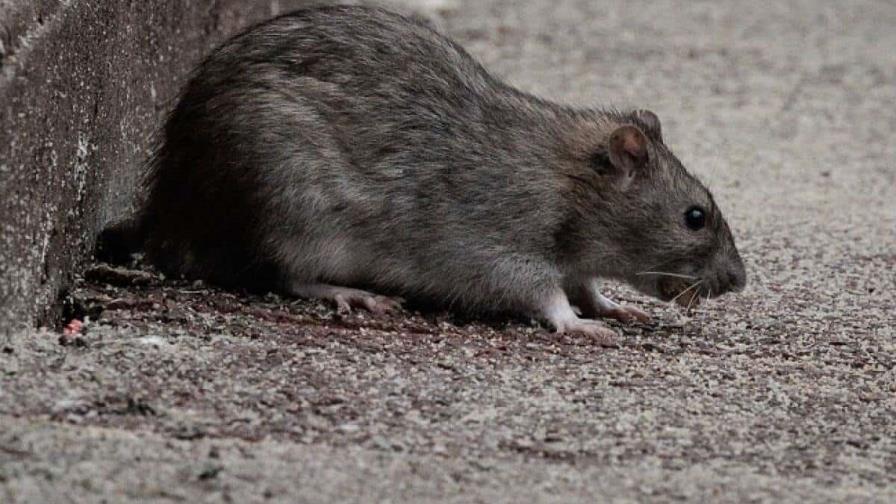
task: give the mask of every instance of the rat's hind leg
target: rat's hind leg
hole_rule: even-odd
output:
[[[402,301],[401,299],[376,294],[363,290],[320,283],[309,283],[307,284],[294,284],[288,289],[291,294],[298,297],[328,300],[336,304],[339,313],[348,313],[353,308],[365,309],[376,314],[389,313],[400,309]]]
[[[651,319],[647,313],[635,307],[627,305],[621,305],[602,295],[599,290],[600,284],[596,279],[587,282],[574,289],[573,302],[582,312],[584,316],[595,317],[612,318],[624,322],[647,322]]]

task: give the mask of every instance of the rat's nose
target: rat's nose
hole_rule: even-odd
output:
[[[743,290],[746,284],[746,272],[742,261],[740,257],[736,257],[723,272],[721,281],[726,291],[738,292]]]
[[[739,292],[746,286],[746,272],[742,260],[737,255],[719,266],[717,270],[717,283],[718,290],[712,289],[719,294],[723,294],[727,292]]]
[[[746,274],[744,269],[742,266],[738,268],[730,268],[727,272],[729,290],[736,292],[742,291],[746,285]]]

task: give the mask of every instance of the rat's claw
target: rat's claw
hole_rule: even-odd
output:
[[[351,312],[351,304],[346,300],[344,296],[340,294],[333,295],[333,300],[337,306],[337,313],[344,315]]]
[[[590,337],[596,339],[602,346],[615,346],[615,341],[617,336],[617,332],[598,321],[589,319],[579,319],[581,318],[565,322],[562,326],[557,326],[557,333],[578,334]]]
[[[606,310],[602,310],[599,314],[600,316],[615,319],[625,323],[636,321],[645,323],[650,321],[650,316],[645,312],[637,308],[630,306],[624,306],[620,305]]]
[[[572,308],[565,293],[558,289],[545,302],[541,313],[544,319],[554,327],[558,333],[572,333],[584,335],[593,338],[600,346],[617,346],[615,342],[617,333],[603,323],[596,320],[579,317]]]
[[[349,312],[351,308],[360,308],[374,314],[379,315],[390,313],[397,311],[401,308],[401,303],[396,299],[385,296],[373,294],[365,291],[351,289],[346,295],[337,295],[336,301],[341,313],[344,306]],[[339,298],[343,298],[341,304]]]
[[[385,314],[397,311],[401,308],[401,300],[380,295],[368,295],[363,298],[363,307],[374,314]]]
[[[366,310],[372,313],[379,314],[381,313],[381,309],[378,304],[374,296],[363,296],[360,301],[360,302]]]
[[[363,290],[322,284],[300,284],[292,287],[292,293],[300,297],[324,299],[335,302],[338,314],[348,314],[355,308],[363,309],[375,314],[391,313],[400,309],[403,299],[379,295]]]
[[[402,307],[402,304],[405,300],[401,298],[394,298],[386,296],[376,296],[376,304],[381,313],[391,313],[399,311]]]
[[[599,293],[595,295],[593,309],[597,316],[608,318],[613,318],[624,323],[636,321],[645,322],[650,322],[650,316],[645,312],[633,306],[621,305],[605,297]]]

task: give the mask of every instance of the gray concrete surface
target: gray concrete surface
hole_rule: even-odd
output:
[[[421,7],[497,74],[530,91],[565,102],[649,106],[663,119],[665,137],[688,166],[708,182],[731,223],[752,278],[746,292],[707,304],[690,316],[617,287],[617,297],[649,307],[657,322],[624,328],[620,349],[600,349],[581,339],[557,336],[524,321],[465,321],[443,314],[407,313],[391,318],[335,317],[329,307],[268,297],[247,297],[141,273],[92,271],[71,293],[71,314],[92,316],[82,337],[64,338],[54,329],[10,333],[0,343],[0,502],[341,502],[603,502],[672,501],[753,502],[892,502],[896,497],[896,148],[896,6],[886,2],[791,1],[778,3],[572,0],[497,2],[431,0]]]

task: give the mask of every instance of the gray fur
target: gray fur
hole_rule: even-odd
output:
[[[658,277],[637,274],[647,269],[674,272],[706,278],[705,293],[715,295],[744,284],[743,267],[726,224],[703,185],[686,171],[661,140],[658,120],[651,113],[572,109],[527,95],[493,78],[461,48],[422,22],[379,9],[360,7],[329,7],[297,11],[255,27],[225,43],[196,70],[168,121],[148,179],[149,195],[141,218],[149,258],[169,272],[229,285],[294,292],[294,286],[317,283],[366,287],[445,302],[468,310],[543,311],[546,298],[563,286],[569,293],[589,277],[619,278],[650,294],[661,295]],[[608,159],[608,137],[622,125],[634,125],[647,135],[649,163],[632,174],[631,185],[619,185],[619,172]],[[697,233],[684,226],[683,213],[694,203],[709,209],[707,229]]]

